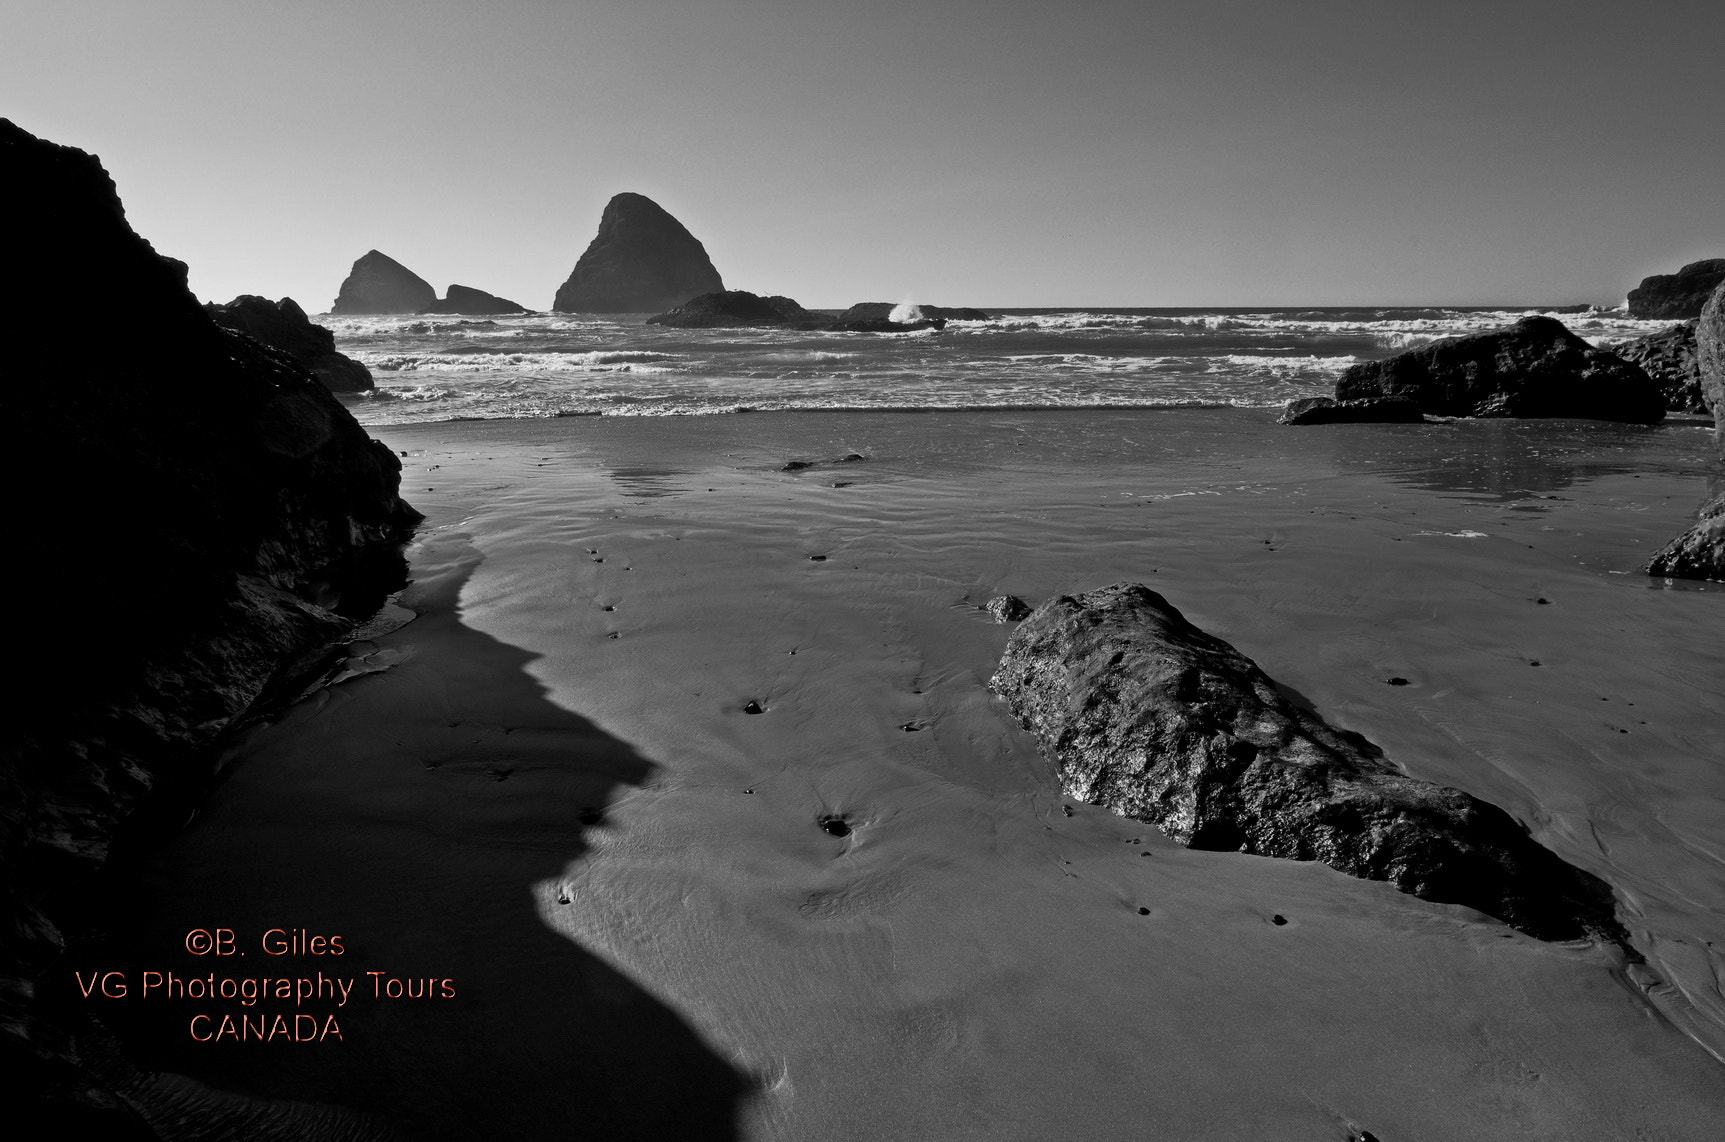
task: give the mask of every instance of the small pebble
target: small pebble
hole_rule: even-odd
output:
[[[744,714],[757,715],[763,713],[763,709],[757,700],[750,700],[743,708]]]
[[[1388,685],[1395,686],[1406,686],[1410,684],[1408,679],[1398,676],[1386,680]]]
[[[1272,917],[1272,923],[1277,926],[1285,926],[1288,922],[1286,917],[1280,914],[1274,914]]]

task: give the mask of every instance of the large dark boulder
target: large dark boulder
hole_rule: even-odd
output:
[[[1629,316],[1645,319],[1683,320],[1697,317],[1708,298],[1725,280],[1725,258],[1714,258],[1695,262],[1684,266],[1675,274],[1649,276],[1627,295]]]
[[[1721,284],[1710,297],[1698,318],[1695,335],[1697,368],[1704,401],[1715,418],[1715,442],[1721,456],[1725,458],[1725,284]]]
[[[1066,795],[1151,824],[1192,848],[1323,862],[1349,875],[1386,881],[1422,899],[1473,907],[1541,939],[1567,939],[1589,935],[1624,942],[1608,886],[1539,846],[1509,814],[1466,793],[1408,777],[1360,735],[1339,730],[1292,700],[1258,667],[1229,644],[1191,625],[1161,596],[1140,584],[1121,584],[1044,603],[1018,626],[990,683],[1056,766]]]
[[[991,315],[982,310],[969,307],[946,307],[919,304],[913,306],[919,315],[912,320],[918,321],[947,320],[991,320]],[[839,322],[882,322],[890,320],[892,313],[900,306],[890,302],[866,302],[853,305],[839,315]]]
[[[436,303],[436,291],[429,283],[393,259],[374,249],[357,260],[344,281],[330,312],[337,314],[416,314]]]
[[[1676,578],[1713,580],[1725,580],[1725,492],[1709,500],[1701,509],[1699,522],[1691,529],[1668,544],[1653,556],[1646,568],[1648,575]]]
[[[0,311],[14,322],[0,409],[15,438],[4,459],[13,498],[5,591],[14,604],[10,637],[25,652],[8,688],[7,729],[0,743],[0,871],[6,915],[0,933],[0,1069],[19,1093],[54,1105],[55,1124],[76,1137],[118,1137],[133,1126],[118,1100],[83,1065],[100,1035],[66,983],[61,950],[98,935],[115,908],[91,887],[121,824],[135,830],[174,795],[198,788],[211,772],[210,745],[246,711],[315,669],[321,654],[404,580],[400,546],[420,517],[399,495],[400,465],[295,358],[216,324],[185,287],[183,267],[161,257],[129,227],[113,184],[94,156],[46,142],[0,119],[0,176],[11,204],[0,220],[8,272],[0,277]],[[95,281],[123,306],[43,306],[40,299],[82,297]],[[27,1119],[30,1108],[15,1101],[7,1113]]]
[[[1625,360],[1640,366],[1661,388],[1668,412],[1699,413],[1708,411],[1701,389],[1699,364],[1696,352],[1696,321],[1690,320],[1646,336],[1611,345],[1609,350]]]
[[[1340,401],[1393,397],[1413,400],[1424,413],[1454,417],[1570,417],[1654,424],[1665,416],[1664,398],[1657,384],[1638,366],[1588,344],[1554,318],[1530,315],[1501,331],[1443,340],[1386,359],[1353,365],[1337,380],[1335,396]]]
[[[1292,425],[1306,425],[1340,423],[1423,423],[1426,418],[1414,401],[1402,398],[1372,398],[1344,401],[1321,397],[1295,399],[1286,405],[1279,422]]]
[[[266,345],[286,353],[311,371],[332,392],[362,392],[374,389],[374,381],[366,366],[336,351],[334,335],[330,330],[311,322],[299,305],[290,297],[274,302],[256,295],[242,295],[223,305],[210,302],[204,309],[219,326],[245,334]]]
[[[647,318],[645,323],[687,328],[738,327],[792,327],[806,329],[823,329],[834,325],[831,317],[805,309],[792,299],[778,295],[764,297],[747,291],[734,290],[701,294],[667,311]]]
[[[419,312],[431,314],[497,315],[522,314],[531,312],[516,302],[474,288],[452,283],[443,299],[434,302]]]
[[[552,309],[559,312],[626,313],[660,313],[699,295],[724,291],[723,282],[701,243],[676,219],[647,197],[632,192],[614,195],[603,212],[597,234],[581,256],[567,281],[557,291]]]

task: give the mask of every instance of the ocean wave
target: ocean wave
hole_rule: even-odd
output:
[[[373,370],[400,372],[468,372],[481,371],[570,372],[630,372],[659,373],[676,371],[672,365],[662,363],[682,360],[679,355],[640,350],[501,353],[489,350],[477,351],[462,350],[455,353],[430,354],[359,352],[355,358]]]

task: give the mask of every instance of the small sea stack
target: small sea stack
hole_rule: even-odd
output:
[[[739,289],[701,294],[667,311],[647,318],[646,323],[682,328],[769,327],[787,326],[804,329],[819,329],[831,327],[834,320],[829,316],[807,310],[793,299],[779,295],[763,296]]]
[[[452,283],[445,297],[418,311],[425,314],[508,315],[524,314],[531,312],[520,304],[475,288]]]
[[[723,283],[702,245],[679,221],[652,200],[640,194],[627,192],[615,195],[606,206],[596,234],[557,293],[552,308],[558,312],[619,313],[661,313],[700,295],[725,291]]]
[[[1698,317],[1711,294],[1725,281],[1725,258],[1712,258],[1687,264],[1673,274],[1649,276],[1627,295],[1628,310],[1631,317],[1646,319],[1685,320]]]
[[[437,302],[436,291],[427,281],[374,248],[357,260],[344,281],[330,312],[343,315],[378,314],[417,314]]]
[[[225,304],[207,303],[204,310],[220,326],[241,333],[288,354],[311,371],[317,379],[333,392],[364,392],[374,389],[374,380],[366,366],[336,351],[334,333],[310,321],[300,306],[291,297],[275,301],[255,295],[242,295]]]

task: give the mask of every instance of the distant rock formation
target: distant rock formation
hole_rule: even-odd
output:
[[[831,327],[833,319],[829,316],[806,310],[791,298],[776,295],[764,297],[741,289],[701,294],[667,311],[647,318],[646,323],[685,328],[790,326],[812,329]]]
[[[1225,642],[1193,626],[1161,596],[1140,584],[1121,583],[1082,595],[1058,597],[1037,608],[1014,632],[990,684],[1055,764],[1066,795],[1157,826],[1187,847],[1323,862],[1352,876],[1387,881],[1424,900],[1471,906],[1537,938],[1561,940],[1591,935],[1626,946],[1608,886],[1536,844],[1521,825],[1500,809],[1465,793],[1404,775],[1362,736],[1336,729],[1289,699],[1254,663]]]
[[[1321,397],[1292,400],[1286,406],[1279,422],[1292,425],[1305,425],[1339,423],[1422,423],[1426,419],[1415,401],[1402,398],[1370,398],[1342,401]]]
[[[0,745],[0,1021],[0,1069],[18,1096],[8,1112],[90,1138],[153,1137],[105,1078],[118,1070],[91,1005],[69,1004],[65,949],[117,915],[93,888],[116,832],[138,809],[162,806],[164,789],[194,794],[210,775],[212,741],[273,687],[288,692],[406,577],[400,546],[420,517],[399,495],[400,462],[294,357],[217,326],[185,287],[182,268],[131,231],[114,185],[94,156],[46,142],[0,119],[0,178],[11,206],[0,218],[7,273],[0,277],[0,310],[29,314],[30,336],[11,339],[0,411],[12,433],[6,485],[20,489],[9,519],[18,553],[4,572],[7,597],[16,601],[9,633],[30,659],[8,684],[7,731]],[[210,1102],[181,1085],[176,1121],[200,1137],[224,1132],[197,1113]],[[267,1105],[247,1119],[226,1094],[225,1113],[254,1136],[290,1136]],[[42,304],[42,299],[87,297],[94,281],[117,303],[93,320],[79,307]]]
[[[1628,294],[1628,311],[1631,317],[1647,319],[1678,320],[1692,319],[1699,315],[1710,294],[1725,280],[1725,258],[1713,258],[1684,265],[1676,274],[1650,276]]]
[[[902,305],[916,313],[910,321],[935,320],[991,320],[991,315],[982,310],[968,307],[945,307],[930,305],[882,302],[866,302],[853,305],[839,315],[839,322],[874,322],[891,320],[892,315]]]
[[[291,297],[275,302],[256,295],[240,295],[225,305],[205,304],[205,311],[218,325],[247,335],[271,347],[286,353],[308,369],[327,388],[334,392],[362,392],[374,389],[374,381],[367,367],[336,351],[334,333],[311,322],[299,305]]]
[[[517,303],[477,289],[452,283],[443,299],[434,302],[418,312],[430,314],[500,315],[509,314],[522,314],[531,312]]]
[[[1725,493],[1720,493],[1703,505],[1697,525],[1655,554],[1645,570],[1652,575],[1682,578],[1725,580]],[[1725,458],[1725,282],[1715,289],[1703,310],[1696,325],[1696,355],[1703,394],[1715,417],[1715,444],[1721,456]]]
[[[373,249],[355,262],[331,309],[333,314],[415,314],[434,304],[437,299],[435,290],[429,283],[393,259]]]
[[[611,199],[604,210],[597,233],[556,295],[552,308],[559,312],[623,313],[658,313],[680,305],[698,295],[725,291],[722,280],[701,243],[679,221],[644,195],[622,192]]]
[[[1638,366],[1588,344],[1554,318],[1538,315],[1524,317],[1506,330],[1443,340],[1384,359],[1352,365],[1339,377],[1334,394],[1339,401],[1392,397],[1410,399],[1426,414],[1455,417],[1569,417],[1652,424],[1665,416],[1664,398],[1657,384]]]
[[[1669,412],[1699,413],[1708,411],[1701,388],[1699,364],[1696,351],[1696,320],[1690,320],[1640,338],[1610,345],[1610,351],[1642,368],[1661,388]]]

